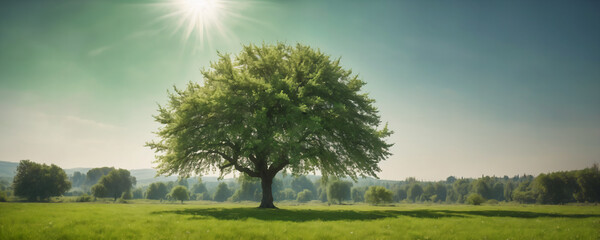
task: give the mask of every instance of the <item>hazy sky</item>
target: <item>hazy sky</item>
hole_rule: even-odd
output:
[[[389,140],[395,144],[390,158],[382,163],[380,177],[386,179],[404,179],[410,176],[427,180],[445,179],[448,175],[463,176],[534,174],[551,171],[580,169],[600,161],[600,1],[411,1],[222,1],[220,12],[204,12],[204,31],[187,31],[189,7],[169,1],[75,0],[8,0],[0,8],[0,161],[17,161],[23,159],[56,164],[64,168],[111,166],[131,169],[152,167],[154,153],[142,145],[155,137],[151,132],[159,128],[151,116],[156,113],[157,103],[166,103],[166,90],[174,85],[182,87],[189,81],[202,81],[199,70],[218,57],[215,52],[238,53],[242,44],[282,41],[289,44],[302,43],[318,48],[334,57],[341,57],[342,65],[351,69],[367,82],[364,90],[375,100],[383,119],[395,133]]]

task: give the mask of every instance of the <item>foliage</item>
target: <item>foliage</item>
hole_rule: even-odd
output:
[[[6,191],[0,191],[0,202],[6,202],[7,200],[7,196],[5,192]]]
[[[351,198],[353,202],[363,202],[365,201],[364,197],[366,189],[363,187],[353,187],[351,190]]]
[[[146,198],[148,199],[152,199],[159,200],[165,199],[166,194],[168,193],[168,189],[166,185],[162,182],[156,182],[150,184],[146,193]]]
[[[209,192],[206,192],[202,193],[197,193],[193,195],[195,200],[200,200],[209,201],[213,199],[211,197],[210,194],[207,193]]]
[[[232,197],[232,201],[259,201],[261,192],[260,186],[260,182],[258,179],[250,177],[246,175],[241,175],[237,180],[239,187],[235,192]]]
[[[90,186],[97,184],[100,179],[101,178],[109,173],[116,169],[113,167],[102,167],[100,168],[94,168],[89,170],[86,174],[86,176],[85,185]]]
[[[420,199],[420,198],[423,193],[423,188],[417,183],[413,184],[412,185],[408,190],[407,198],[412,201],[414,202]]]
[[[178,185],[186,187],[186,189],[189,188],[188,183],[188,182],[187,178],[183,177],[178,177],[177,184]]]
[[[484,197],[477,193],[471,193],[467,198],[467,203],[474,205],[481,205],[481,203],[483,203],[487,200]]]
[[[391,145],[384,141],[391,133],[386,126],[380,129],[380,118],[372,100],[360,90],[365,83],[340,66],[339,61],[309,47],[298,44],[294,47],[278,44],[258,46],[252,45],[244,46],[242,52],[234,57],[219,53],[219,60],[211,63],[210,69],[202,71],[204,80],[203,84],[189,82],[185,90],[174,89],[166,106],[160,106],[155,118],[162,126],[157,133],[161,140],[146,144],[158,153],[157,158],[159,173],[188,175],[192,173],[204,173],[218,168],[223,175],[236,170],[253,177],[261,178],[262,198],[261,207],[273,207],[271,186],[272,180],[279,171],[286,169],[293,173],[304,174],[318,170],[325,175],[348,176],[355,179],[359,176],[375,176],[380,169],[377,164],[388,156]]]
[[[213,199],[215,201],[219,202],[223,202],[227,200],[232,194],[231,191],[225,182],[221,182],[218,186],[217,189],[214,194]]]
[[[139,187],[135,189],[134,189],[132,193],[132,198],[135,199],[140,199],[144,198],[144,195],[143,188]]]
[[[86,175],[81,173],[82,172],[77,171],[76,170],[70,178],[71,183],[72,181],[72,187],[79,187],[83,185],[85,183],[86,179]]]
[[[133,195],[130,189],[122,193],[120,198],[126,200],[133,199]]]
[[[279,192],[278,197],[274,198],[277,200],[295,200],[296,198],[296,192],[290,188],[287,188]]]
[[[77,196],[76,202],[88,202],[92,201],[92,200],[91,196],[87,195],[88,194],[84,194],[82,195],[78,197]]]
[[[200,177],[198,177],[198,181],[192,186],[191,192],[194,193],[203,193],[208,192],[206,187],[204,183],[202,182],[202,178]]]
[[[343,200],[349,200],[351,196],[351,190],[352,184],[351,182],[336,180],[331,182],[330,182],[327,189],[327,198],[329,202],[334,203],[341,204]]]
[[[297,196],[296,200],[299,202],[307,202],[313,199],[314,198],[313,193],[311,190],[305,189],[304,190],[298,193]]]
[[[379,204],[392,202],[392,199],[393,193],[389,190],[382,186],[371,186],[366,191],[364,196],[365,202],[376,205]]]
[[[104,176],[100,178],[97,184],[92,187],[92,191],[96,197],[112,197],[115,201],[125,192],[130,192],[132,187],[136,183],[135,177],[131,176],[129,171],[124,169],[114,169]],[[96,189],[94,192],[94,188]]]
[[[170,195],[171,196],[176,200],[177,200],[181,201],[182,205],[184,200],[189,200],[189,195],[188,191],[186,187],[182,185],[178,185],[171,190]]]
[[[71,188],[71,184],[68,180],[67,176],[63,169],[53,164],[49,166],[45,164],[40,164],[27,160],[21,160],[17,168],[17,172],[13,180],[13,187],[14,195],[24,197],[30,201],[43,200],[47,200],[52,196],[60,196]]]
[[[291,187],[294,191],[299,193],[305,189],[307,189],[311,191],[312,192],[316,192],[316,189],[314,185],[306,176],[302,175],[297,177],[296,177],[292,180],[291,185]]]

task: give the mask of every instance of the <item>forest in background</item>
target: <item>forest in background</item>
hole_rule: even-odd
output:
[[[314,175],[298,176],[278,174],[273,183],[273,193],[275,201],[324,202],[336,204],[364,202],[373,203],[459,203],[480,204],[484,202],[492,203],[504,201],[508,202],[550,204],[562,204],[576,202],[585,203],[600,202],[600,174],[597,163],[592,166],[579,170],[547,173],[536,176],[528,175],[520,175],[509,177],[483,176],[479,178],[457,178],[451,175],[444,181],[420,181],[412,177],[402,181],[381,180],[370,178],[363,178],[356,181],[347,178],[323,177]],[[39,193],[35,193],[35,174],[41,174],[41,170],[21,177],[28,181],[16,181],[7,177],[0,178],[0,201],[17,201],[25,199],[32,201],[46,201],[51,196],[77,196],[80,201],[92,201],[97,198],[109,197],[123,201],[129,199],[154,199],[163,201],[184,200],[209,200],[221,202],[260,201],[262,192],[259,179],[247,177],[243,175],[237,178],[219,180],[213,177],[205,177],[179,178],[172,180],[157,177],[153,183],[145,179],[144,184],[138,184],[136,178],[128,170],[106,167],[90,169],[86,172],[74,171],[63,176],[64,182],[60,183],[60,171],[65,172],[55,165],[50,166],[29,162],[29,169],[39,165],[40,169],[46,166],[49,172],[56,172],[58,180],[52,186],[48,185],[55,180],[38,180],[46,185],[37,187]],[[371,195],[375,194],[375,187],[381,187],[377,193],[380,197],[375,201],[368,198],[369,188],[373,188]],[[173,189],[182,186],[185,191],[176,196]],[[55,185],[62,185],[58,192],[46,191]],[[30,191],[26,193],[19,190],[19,186]],[[15,180],[22,171],[17,170]]]

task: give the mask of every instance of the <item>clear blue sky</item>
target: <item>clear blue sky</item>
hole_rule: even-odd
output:
[[[381,179],[402,179],[413,176],[418,179],[437,180],[448,176],[515,175],[584,168],[600,160],[600,3],[596,1],[244,1],[222,0],[193,21],[188,17],[190,5],[172,0],[154,1],[8,0],[0,10],[0,161],[17,161],[23,159],[56,164],[64,168],[110,166],[125,168],[150,168],[154,153],[143,146],[158,126],[152,119],[157,104],[166,102],[166,90],[174,85],[183,87],[187,81],[202,81],[199,69],[216,59],[216,51],[238,53],[242,44],[283,41],[290,44],[301,43],[318,48],[334,57],[341,57],[343,66],[353,69],[367,84],[364,89],[375,99],[383,119],[395,133],[390,139],[393,156],[381,164]],[[189,23],[203,24],[204,31],[188,30]]]

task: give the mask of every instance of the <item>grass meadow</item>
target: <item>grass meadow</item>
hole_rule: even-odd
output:
[[[312,204],[300,205],[280,203],[277,209],[256,209],[258,203],[224,204],[209,202],[188,202],[184,204],[162,203],[141,200],[123,204],[102,202],[78,203],[0,203],[0,239],[600,239],[600,206],[500,205],[477,206],[459,205],[448,205],[398,204],[394,206],[345,205],[330,205]]]

